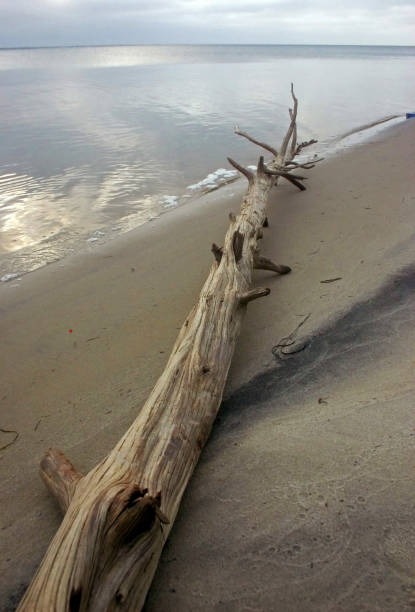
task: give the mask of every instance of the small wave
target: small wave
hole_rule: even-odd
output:
[[[220,168],[215,171],[207,175],[207,177],[197,183],[188,186],[187,189],[193,192],[205,192],[212,191],[216,189],[222,185],[233,181],[238,178],[238,173],[236,170],[232,170],[223,168]]]
[[[17,279],[19,276],[19,274],[15,273],[4,274],[0,279],[0,282],[8,282],[12,280]]]
[[[317,152],[314,156],[326,158],[338,155],[344,151],[352,149],[357,146],[363,145],[371,139],[379,136],[385,128],[384,124],[389,122],[391,126],[400,124],[405,118],[405,114],[397,114],[393,115],[389,115],[365,124],[357,126],[351,129],[346,132],[318,142],[313,148],[317,147]],[[308,159],[307,151],[297,159],[303,163],[305,161],[312,162],[314,159]]]
[[[351,130],[336,137],[334,141],[339,141],[345,138],[350,136],[377,126],[381,124],[385,123],[394,119],[405,117],[405,114],[396,114],[387,116],[366,124],[356,127]]]
[[[166,195],[160,199],[160,203],[163,207],[168,208],[172,208],[177,206],[179,202],[179,200],[178,196]]]
[[[105,232],[99,231],[101,230],[96,230],[91,237],[88,238],[87,237],[86,242],[90,244],[99,241],[99,239],[105,236]]]

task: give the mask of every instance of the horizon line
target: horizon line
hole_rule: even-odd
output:
[[[151,47],[174,46],[186,47],[187,46],[226,46],[230,47],[243,46],[250,47],[254,46],[269,47],[277,46],[316,47],[380,47],[415,48],[415,45],[387,44],[378,43],[374,44],[346,43],[131,43],[85,44],[44,45],[33,45],[11,46],[0,47],[0,51],[9,50],[24,50],[47,49],[74,48],[86,48],[117,47]]]

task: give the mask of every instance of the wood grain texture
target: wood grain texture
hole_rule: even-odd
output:
[[[81,476],[59,451],[49,451],[41,466],[42,476],[65,512],[62,523],[18,609],[22,611],[95,611],[122,610],[136,611],[142,608],[164,545],[177,514],[182,496],[209,435],[220,405],[227,376],[247,305],[252,300],[268,294],[270,289],[250,289],[254,266],[283,273],[290,270],[259,257],[257,241],[261,228],[266,226],[266,206],[269,193],[276,179],[268,170],[288,172],[285,163],[290,160],[298,145],[288,146],[295,130],[297,105],[296,98],[289,129],[290,137],[285,137],[281,153],[266,166],[261,159],[255,174],[234,163],[248,179],[248,189],[237,217],[232,216],[222,249],[214,245],[214,260],[197,302],[183,324],[165,369],[132,425],[108,456],[85,476]]]

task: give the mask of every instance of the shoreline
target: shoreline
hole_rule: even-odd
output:
[[[1,283],[3,354],[2,427],[19,432],[18,440],[1,453],[1,473],[8,500],[2,500],[2,541],[0,597],[11,610],[34,571],[59,523],[59,512],[37,476],[38,461],[48,446],[59,446],[82,472],[90,469],[113,446],[131,422],[163,368],[181,324],[196,299],[212,260],[210,243],[220,243],[228,226],[228,211],[239,212],[240,194],[224,199],[222,188],[210,194],[208,207],[200,200],[121,236],[117,240],[26,275],[16,291]],[[292,267],[292,273],[281,278],[265,272],[256,272],[255,283],[270,286],[272,294],[249,309],[232,366],[225,395],[228,399],[257,375],[273,371],[276,362],[271,350],[311,312],[297,335],[300,340],[317,334],[361,302],[375,295],[396,272],[415,262],[415,191],[410,160],[415,158],[415,123],[408,121],[368,143],[326,161],[310,171],[306,192],[301,193],[284,183],[273,192],[268,206],[270,226],[262,242],[264,256]],[[186,513],[199,511],[198,474],[206,474],[210,462],[222,461],[223,441],[219,425],[215,433],[215,444],[208,446],[185,501],[176,532],[183,531]],[[380,381],[358,382],[359,400],[347,391],[348,405],[368,399],[369,393],[385,384],[390,395],[395,384],[410,393],[408,366],[395,382],[402,357],[398,355],[388,371],[385,363]],[[192,594],[202,579],[198,571],[204,560],[194,530],[188,537],[196,552],[190,568],[184,558],[170,571],[181,567],[193,588],[181,594],[182,609],[198,609]],[[308,454],[307,440],[293,437],[288,440],[296,451],[281,460],[282,439],[275,448],[264,442],[264,451],[288,477],[297,478],[296,452]],[[218,489],[231,486],[232,473],[225,480],[214,470],[204,491],[216,516],[222,517],[224,496]],[[231,451],[246,467],[245,491],[253,493],[263,469],[254,456],[238,458],[238,446]],[[250,416],[252,430],[236,441],[259,451],[267,435],[256,413]],[[169,592],[171,577],[152,592],[148,609],[165,609],[174,605],[174,594]],[[325,404],[303,408],[300,384],[295,401],[295,424],[325,410]],[[205,578],[213,599],[218,575],[210,572]],[[343,422],[351,437],[359,435],[358,423]],[[231,527],[220,534],[226,544],[235,541]],[[343,415],[342,393],[338,392],[337,415]],[[214,539],[215,525],[201,522]],[[280,514],[279,499],[275,499],[271,508]],[[173,529],[174,548],[181,550]],[[266,526],[268,520],[263,508],[260,513]],[[333,467],[328,461],[328,478]]]
[[[154,207],[148,211],[148,217],[130,229],[123,229],[123,226],[131,226],[127,215],[106,225],[96,222],[91,224],[89,231],[80,238],[78,227],[70,226],[53,235],[51,240],[46,239],[15,251],[6,251],[0,254],[0,286],[11,281],[19,282],[22,277],[37,271],[43,267],[63,262],[74,255],[86,253],[90,250],[108,243],[142,226],[155,222],[167,213],[172,213],[183,206],[193,206],[201,197],[206,206],[210,206],[210,194],[219,189],[224,199],[230,192],[225,189],[233,184],[240,198],[243,194],[244,184],[237,172],[233,169],[219,168],[210,172],[196,184],[185,186],[179,195],[169,195],[164,193],[154,194]],[[318,142],[303,154],[304,160],[312,161],[313,156],[331,159],[382,136],[383,132],[398,126],[405,121],[404,115],[397,115],[380,119],[370,124],[357,126],[345,134],[331,137]]]

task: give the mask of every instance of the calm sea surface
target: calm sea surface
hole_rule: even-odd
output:
[[[0,275],[25,273],[85,246],[93,246],[161,214],[201,192],[203,188],[186,189],[219,168],[228,168],[227,154],[244,163],[256,163],[258,150],[232,133],[235,124],[259,137],[278,144],[287,126],[290,82],[294,82],[299,101],[299,139],[318,138],[324,149],[338,136],[381,117],[415,110],[415,47],[271,46],[129,46],[0,50]],[[227,178],[217,173],[203,184],[207,190]]]

